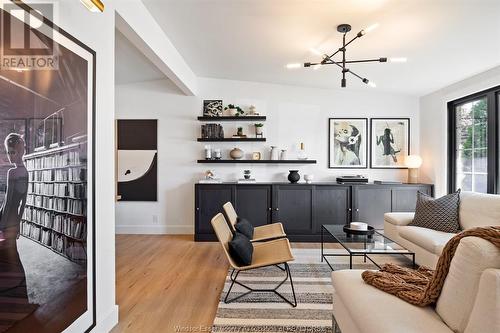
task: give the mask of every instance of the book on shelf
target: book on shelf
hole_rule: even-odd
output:
[[[238,179],[237,183],[256,183],[256,179],[255,179],[251,178],[253,179]]]
[[[375,179],[374,184],[382,185],[386,184],[384,185],[398,184],[402,184],[402,182],[400,181],[390,181],[380,180],[376,180]]]
[[[197,182],[200,184],[215,184],[222,183],[221,179],[217,178],[213,179],[202,179]]]

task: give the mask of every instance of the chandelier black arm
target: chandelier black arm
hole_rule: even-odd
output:
[[[360,60],[355,60],[347,61],[344,63],[357,63],[374,62],[387,62],[387,58],[383,57],[385,58],[372,59]]]
[[[355,40],[359,38],[359,32],[357,35],[348,42],[344,44],[342,48],[340,48],[335,52],[331,55],[327,56],[330,58],[334,57],[337,54],[342,51],[350,44]],[[344,33],[344,39],[345,37],[346,33],[345,35]]]
[[[367,80],[367,79],[362,77],[354,72],[353,72],[349,69],[348,68],[347,72],[358,78],[364,82],[366,83],[365,81],[369,82]]]

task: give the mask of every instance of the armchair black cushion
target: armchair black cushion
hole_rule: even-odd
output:
[[[235,226],[236,231],[241,233],[245,235],[249,240],[253,239],[254,232],[254,228],[252,224],[247,220],[243,218],[238,217]]]
[[[253,251],[253,246],[249,239],[243,233],[236,232],[234,235],[232,240],[228,243],[229,247],[229,252],[232,258],[240,265],[245,265],[243,266],[251,265],[252,261]]]

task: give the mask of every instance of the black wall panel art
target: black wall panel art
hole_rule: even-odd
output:
[[[95,248],[94,169],[95,66],[96,56],[94,51],[52,23],[53,4],[37,2],[29,7],[21,2],[7,2],[0,5],[0,268],[0,332],[89,332],[95,325]]]
[[[157,201],[157,120],[117,120],[118,142],[118,195],[121,197],[119,201]]]

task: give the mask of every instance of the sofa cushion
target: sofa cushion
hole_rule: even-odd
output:
[[[466,328],[465,333],[485,332],[500,332],[500,269],[487,269],[482,273],[480,281],[479,288],[471,315]]]
[[[456,192],[436,199],[426,194],[419,192],[417,194],[417,200],[414,220],[408,225],[427,228],[450,233],[455,233],[460,230],[459,219],[460,189]]]
[[[500,195],[486,194],[470,192],[461,192],[461,200],[459,212],[460,218],[460,225],[463,230],[481,226],[487,226],[500,225]]]
[[[464,332],[474,305],[479,286],[480,279],[483,271],[489,268],[500,268],[500,249],[488,241],[477,237],[465,237],[460,242],[453,258],[439,298],[436,305],[436,311],[452,330],[456,332]]]
[[[405,226],[409,224],[413,221],[414,217],[414,213],[402,212],[392,212],[390,213],[385,213],[384,216],[384,220],[389,223],[393,225],[400,226]]]
[[[332,273],[332,281],[336,297],[334,301],[342,301],[360,332],[372,333],[373,332],[396,333],[404,332],[409,333],[434,332],[432,333],[452,332],[439,317],[432,307],[420,307],[412,305],[392,295],[377,289],[365,283],[361,277],[362,270],[340,270]],[[338,317],[337,322],[342,322]]]
[[[428,251],[437,255],[441,254],[442,250],[446,244],[455,234],[453,233],[448,233],[420,227],[412,226],[409,226],[400,228],[399,232],[399,236],[423,248]]]

